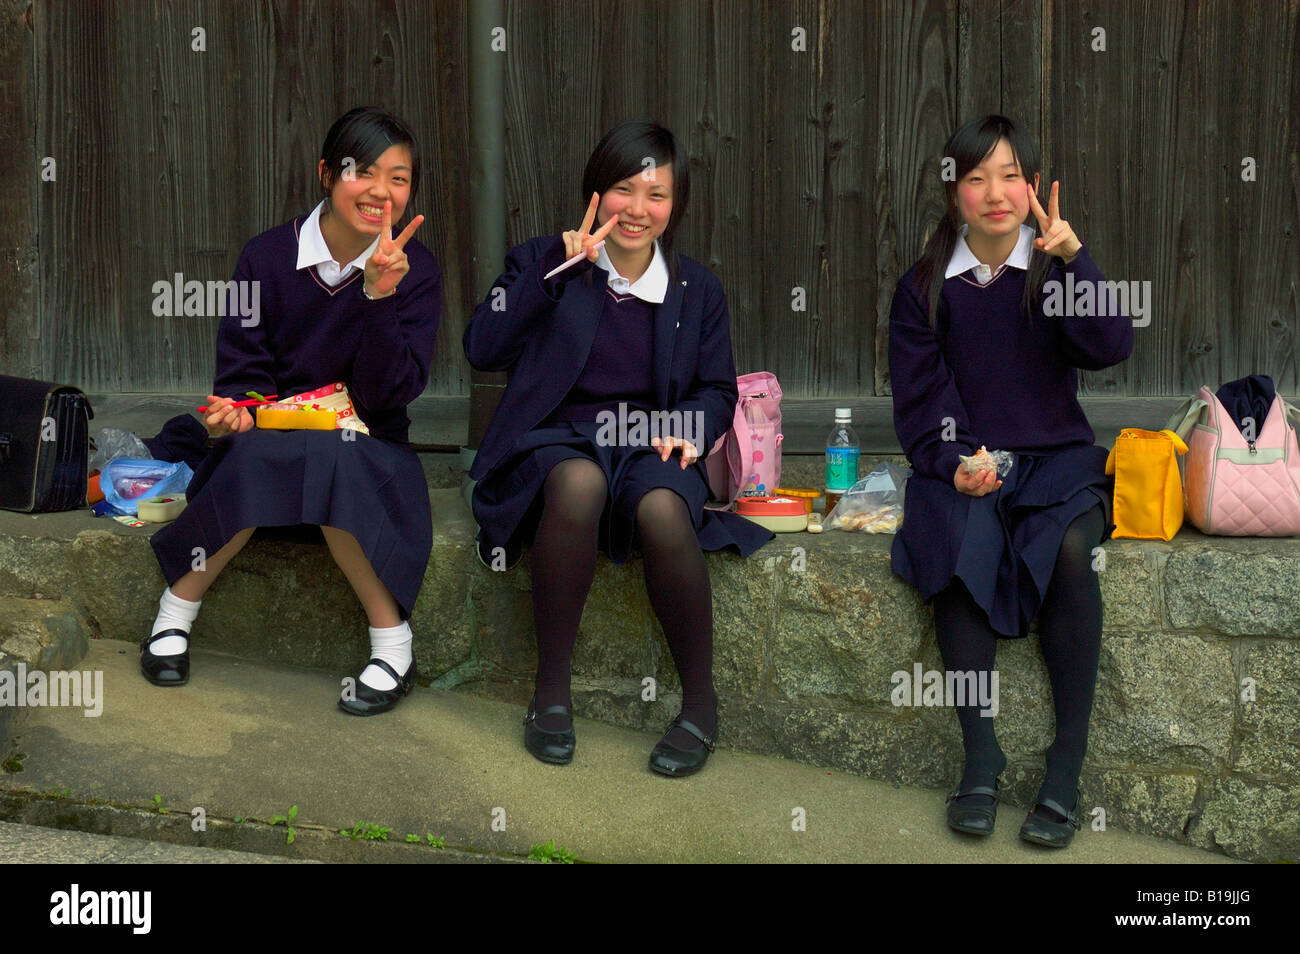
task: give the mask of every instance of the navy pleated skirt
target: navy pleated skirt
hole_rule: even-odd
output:
[[[187,492],[188,504],[180,517],[154,534],[150,539],[169,586],[192,569],[193,549],[200,546],[209,557],[247,527],[330,526],[354,535],[379,579],[386,585],[407,620],[415,603],[431,552],[432,532],[427,480],[416,454],[408,446],[357,433],[354,440],[343,440],[341,431],[256,429],[219,440],[196,470]]]
[[[1079,445],[1047,456],[1018,455],[1000,490],[979,498],[958,492],[952,483],[914,474],[906,484],[903,523],[892,546],[892,570],[917,588],[927,604],[956,577],[961,579],[978,605],[988,614],[990,625],[1001,637],[1024,638],[1046,594],[1065,532],[1072,521],[1100,503],[1105,513],[1105,528],[1100,544],[1112,531],[1113,478],[1105,476],[1106,448]]]
[[[474,486],[472,510],[480,529],[479,540],[490,549],[499,546],[511,551],[532,542],[541,513],[542,499],[540,492],[550,470],[564,459],[577,458],[591,460],[603,470],[608,490],[598,536],[598,547],[616,564],[626,563],[635,538],[635,512],[640,500],[649,490],[662,487],[675,491],[684,500],[691,515],[701,549],[708,551],[729,548],[746,557],[774,537],[774,533],[736,514],[705,509],[710,495],[702,462],[682,469],[679,451],[663,462],[653,447],[603,446],[596,441],[598,424],[577,422],[535,428],[523,436],[511,455]]]

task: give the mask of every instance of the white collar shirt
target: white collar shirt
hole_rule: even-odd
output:
[[[1018,241],[1008,258],[995,270],[978,260],[967,244],[965,237],[969,227],[964,225],[945,272],[945,279],[970,272],[973,279],[981,285],[988,285],[1005,267],[1009,266],[1028,271],[1035,234],[1032,229],[1024,225],[1020,225]]]
[[[604,269],[609,273],[608,284],[609,289],[618,295],[632,295],[650,304],[661,304],[665,299],[669,280],[668,267],[656,240],[652,261],[644,273],[634,282],[630,282],[618,273],[608,256],[604,247],[600,249],[596,265]]]
[[[341,264],[335,261],[326,243],[320,227],[320,218],[324,205],[323,199],[303,223],[299,231],[296,269],[315,266],[321,279],[332,287],[337,286],[348,278],[354,270],[363,271],[366,263],[377,247],[379,240],[378,235],[368,248],[347,264]]]

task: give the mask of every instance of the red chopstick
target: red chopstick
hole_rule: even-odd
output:
[[[265,400],[251,399],[243,401],[235,402],[228,406],[238,408],[254,406],[254,405],[276,403],[274,399],[276,396],[272,395],[270,399]],[[200,413],[205,413],[209,410],[209,406],[200,406],[195,409]]]

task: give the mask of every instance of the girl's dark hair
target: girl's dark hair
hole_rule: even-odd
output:
[[[1039,151],[1031,136],[1020,124],[1002,115],[987,115],[967,122],[956,131],[945,146],[944,156],[954,159],[955,175],[946,185],[947,212],[926,244],[917,268],[916,280],[923,301],[928,303],[927,309],[930,327],[935,329],[945,270],[955,248],[962,223],[957,204],[957,184],[990,154],[1000,140],[1006,139],[1025,179],[1032,183],[1040,168]],[[1033,247],[1021,306],[1026,317],[1032,319],[1049,266],[1049,256]],[[1024,224],[1035,229],[1036,222],[1032,213]]]
[[[404,217],[409,214],[418,191],[420,174],[420,159],[416,140],[410,128],[403,120],[378,107],[359,107],[349,111],[333,123],[325,138],[320,157],[326,164],[326,171],[321,182],[321,191],[328,201],[333,185],[345,172],[345,160],[351,160],[354,171],[364,171],[393,145],[405,145],[411,153],[411,184],[410,197]]]
[[[668,129],[646,120],[633,120],[621,124],[608,131],[594,149],[585,168],[582,185],[584,207],[593,193],[602,195],[619,182],[645,171],[644,159],[651,158],[657,166],[671,165],[672,174],[672,208],[668,224],[658,240],[671,276],[675,281],[679,274],[678,258],[673,245],[676,228],[686,212],[689,198],[689,160],[678,138]]]

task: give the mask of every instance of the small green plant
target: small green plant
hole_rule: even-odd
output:
[[[159,794],[155,794],[151,800],[154,808],[158,814],[166,814],[167,810],[162,807],[163,801],[163,797]]]
[[[377,824],[359,821],[350,829],[345,829],[340,832],[355,841],[360,840],[380,840],[387,841],[390,834],[393,830],[392,826],[382,827]]]
[[[64,787],[62,788],[56,788],[52,790],[50,794],[57,800],[60,800],[68,797],[71,793],[70,787]]]
[[[242,824],[245,820],[245,818],[241,816],[233,817],[233,822],[236,824]]]
[[[407,843],[420,843],[421,840],[419,834],[408,834],[405,839]]]
[[[562,846],[556,846],[555,840],[551,839],[546,843],[533,845],[529,855],[529,859],[568,864],[574,864],[577,855]]]
[[[445,839],[442,837],[436,837],[431,833],[427,833],[426,836],[428,845],[437,848],[441,849],[445,848]]]
[[[12,756],[0,764],[0,766],[5,772],[13,774],[21,773],[23,770],[23,759],[27,756],[23,752],[15,752]]]
[[[298,814],[298,807],[295,803],[289,810],[287,815],[276,815],[268,822],[273,826],[282,822],[287,826],[286,845],[293,844],[296,836],[292,823]]]

